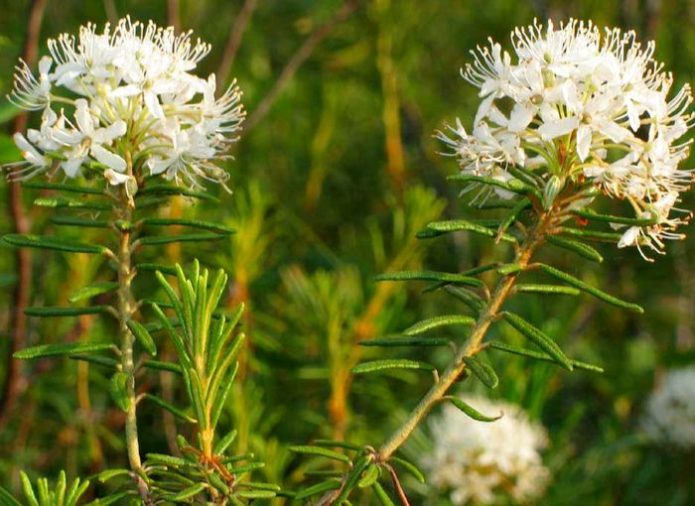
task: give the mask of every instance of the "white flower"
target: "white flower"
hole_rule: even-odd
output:
[[[504,52],[499,44],[491,41],[489,46],[473,52],[474,60],[463,72],[463,78],[480,89],[480,102],[471,134],[467,133],[459,121],[451,134],[437,134],[458,158],[463,174],[499,178],[500,171],[508,173],[512,168],[528,169],[547,181],[553,174],[581,185],[592,185],[607,196],[629,202],[638,217],[652,216],[655,204],[668,200],[669,206],[662,205],[656,222],[628,229],[618,246],[636,245],[644,257],[645,247],[661,253],[664,247],[663,240],[682,238],[673,231],[689,217],[673,218],[680,193],[688,189],[692,181],[692,173],[678,167],[689,155],[690,141],[679,141],[693,125],[692,98],[689,86],[685,85],[670,99],[673,79],[653,57],[654,43],[640,46],[633,31],[624,33],[617,29],[600,30],[590,22],[572,20],[557,27],[551,22],[515,29],[511,35],[513,52]]]
[[[39,76],[35,77],[22,61],[17,69],[12,100],[25,109],[44,109],[41,126],[18,138],[28,168],[15,172],[15,176],[25,178],[58,166],[68,178],[84,174],[83,167],[100,170],[110,185],[126,184],[132,191],[148,175],[161,175],[167,179],[197,187],[201,178],[223,183],[229,176],[216,165],[229,157],[226,153],[231,143],[236,141],[245,113],[240,102],[241,94],[235,82],[217,99],[214,74],[204,79],[192,73],[201,59],[210,51],[210,45],[191,39],[191,32],[176,35],[173,28],[161,28],[152,23],[144,24],[124,18],[112,29],[108,23],[100,34],[92,23],[81,27],[78,36],[63,34],[47,43],[50,55],[42,58],[39,67]],[[58,112],[51,109],[56,103],[62,107]]]
[[[500,496],[510,497],[516,501],[532,501],[542,496],[550,477],[548,469],[544,467],[540,452],[547,444],[547,433],[541,426],[531,421],[518,406],[474,396],[468,396],[461,398],[480,411],[490,415],[504,414],[499,420],[489,423],[475,422],[451,404],[444,406],[442,414],[430,422],[433,444],[432,452],[422,457],[422,463],[435,487],[450,494],[451,501],[456,505],[485,503],[498,505]]]
[[[649,435],[656,441],[686,449],[695,448],[695,365],[668,371],[657,388],[648,399],[642,425]]]

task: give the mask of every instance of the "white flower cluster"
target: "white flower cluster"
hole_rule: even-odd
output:
[[[647,433],[657,441],[687,449],[695,448],[695,366],[668,371],[658,388],[650,397],[646,406],[646,411],[643,421],[643,426]]]
[[[455,505],[490,503],[498,504],[501,495],[521,503],[542,497],[550,477],[548,469],[543,466],[540,450],[547,445],[547,434],[543,427],[529,420],[528,416],[517,406],[501,402],[494,402],[482,397],[468,396],[462,400],[488,415],[504,414],[499,420],[489,423],[476,422],[450,404],[444,406],[442,415],[432,420],[430,425],[434,446],[432,452],[423,458],[422,465],[428,472],[431,483],[439,489],[449,491],[451,501]]]
[[[692,172],[678,169],[679,164],[688,157],[690,141],[679,141],[693,124],[691,87],[685,85],[669,99],[673,79],[653,57],[654,44],[639,45],[634,32],[623,33],[618,29],[606,29],[603,33],[590,22],[571,20],[557,28],[551,22],[515,29],[511,35],[514,57],[495,42],[472,53],[476,60],[462,72],[463,78],[480,89],[481,101],[470,133],[458,122],[449,135],[439,132],[439,138],[448,144],[459,159],[463,173],[494,178],[503,181],[511,179],[510,168],[529,170],[547,179],[554,175],[565,181],[594,184],[603,194],[629,202],[637,218],[654,221],[646,225],[630,227],[624,232],[618,247],[630,246],[647,247],[662,253],[664,239],[682,238],[673,230],[688,219],[671,216],[680,193],[688,188],[692,180]]]
[[[24,179],[50,170],[51,175],[61,171],[70,178],[94,169],[114,185],[127,183],[126,187],[133,191],[146,174],[157,175],[192,186],[197,186],[201,178],[223,183],[229,176],[217,165],[236,136],[245,115],[240,99],[241,93],[234,83],[217,99],[215,75],[203,79],[193,74],[198,62],[208,54],[210,46],[199,41],[192,41],[190,32],[176,35],[173,28],[160,28],[150,21],[147,25],[124,18],[112,31],[108,23],[100,34],[92,23],[81,27],[78,36],[63,34],[48,43],[49,55],[40,59],[38,77],[20,60],[10,100],[26,110],[43,110],[40,127],[14,137],[25,159],[13,176]]]

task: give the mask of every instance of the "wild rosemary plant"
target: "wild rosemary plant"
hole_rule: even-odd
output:
[[[109,469],[97,475],[100,482],[111,482],[95,504],[154,504],[167,503],[242,504],[255,497],[273,497],[278,489],[274,485],[250,482],[243,476],[258,466],[251,455],[229,455],[235,432],[219,435],[220,418],[235,375],[237,354],[244,337],[236,330],[243,306],[228,314],[217,309],[225,290],[227,277],[221,270],[211,276],[196,260],[188,274],[181,268],[143,261],[156,256],[157,247],[171,242],[219,240],[233,231],[215,223],[157,216],[157,210],[178,194],[193,199],[215,199],[202,190],[201,179],[223,184],[229,175],[218,166],[244,119],[239,90],[234,84],[217,99],[214,74],[205,80],[191,73],[210,49],[209,45],[191,39],[191,33],[176,35],[173,30],[124,19],[99,33],[92,24],[81,28],[77,38],[66,33],[48,43],[50,55],[40,59],[38,77],[23,63],[18,66],[11,100],[26,109],[41,111],[41,127],[14,136],[25,161],[14,165],[13,178],[25,179],[25,186],[43,191],[34,204],[57,210],[50,220],[55,226],[80,230],[97,229],[100,243],[71,240],[63,236],[7,235],[2,238],[11,245],[64,252],[97,255],[103,257],[103,280],[77,290],[70,296],[70,302],[93,301],[85,306],[28,308],[27,313],[38,317],[64,317],[99,313],[112,320],[115,338],[41,344],[16,353],[20,359],[66,356],[111,369],[110,389],[114,402],[123,412],[128,469]],[[140,402],[153,402],[187,424],[177,439],[179,455],[149,454],[143,459],[137,412]],[[178,409],[152,392],[139,390],[137,380],[151,368],[177,375],[188,405]],[[76,481],[67,492],[63,474],[51,493],[45,480],[38,480],[38,499],[27,477],[23,475],[25,499],[29,504],[75,504],[88,483]],[[133,280],[141,273],[154,273],[165,299],[146,300],[133,291]],[[157,331],[165,331],[176,352],[176,363],[157,361]],[[175,234],[155,233],[171,225],[195,231]],[[3,491],[3,497],[12,504],[19,503]]]
[[[390,437],[378,447],[354,445],[339,441],[319,441],[313,446],[298,447],[295,451],[334,460],[348,468],[299,492],[297,498],[320,497],[317,504],[347,504],[357,489],[371,489],[383,505],[410,504],[399,479],[400,470],[425,480],[415,466],[395,454],[428,414],[439,403],[450,402],[476,421],[495,422],[498,413],[483,413],[450,392],[455,384],[471,377],[489,388],[495,388],[499,380],[484,354],[505,353],[556,364],[569,371],[577,369],[601,372],[599,367],[569,358],[557,343],[536,324],[506,308],[507,300],[536,294],[578,296],[584,293],[619,308],[642,313],[642,307],[614,296],[536,258],[545,245],[561,248],[586,260],[600,263],[603,257],[589,242],[614,242],[620,247],[635,246],[643,257],[664,252],[664,240],[682,238],[676,229],[690,218],[689,213],[676,208],[679,195],[691,186],[691,172],[677,168],[688,155],[690,142],[678,142],[692,126],[691,93],[686,85],[670,99],[673,78],[652,57],[655,45],[640,46],[633,32],[623,33],[617,29],[600,30],[592,24],[572,20],[558,28],[551,23],[516,29],[511,36],[513,55],[494,43],[473,53],[475,61],[462,72],[464,78],[479,89],[481,101],[470,133],[459,123],[447,133],[437,133],[460,163],[461,173],[450,178],[480,209],[503,209],[502,219],[438,221],[430,224],[417,235],[425,240],[465,230],[513,247],[512,256],[462,272],[402,272],[380,276],[379,281],[429,281],[426,291],[442,290],[464,304],[466,312],[439,316],[414,324],[399,335],[365,341],[362,345],[386,347],[454,345],[455,354],[442,373],[426,362],[397,358],[364,362],[353,369],[354,375],[393,369],[420,369],[434,373],[434,384]],[[487,335],[492,325],[507,324],[527,339],[531,348],[514,346]],[[469,331],[461,343],[434,335],[446,326],[468,327]],[[606,197],[619,201],[629,214],[607,215],[595,210]],[[390,495],[383,485],[390,482]]]

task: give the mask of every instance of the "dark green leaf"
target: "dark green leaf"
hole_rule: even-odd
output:
[[[300,446],[292,446],[288,448],[291,452],[323,457],[334,460],[340,461],[348,464],[351,460],[345,455],[329,449],[318,446],[302,445]]]
[[[421,321],[411,326],[404,331],[404,335],[416,335],[430,330],[434,328],[438,328],[444,326],[470,326],[475,324],[475,319],[464,315],[453,314],[451,315],[444,315],[431,318]]]
[[[482,383],[489,388],[493,389],[497,387],[499,383],[498,377],[493,368],[489,365],[472,356],[469,356],[462,358],[467,366]]]
[[[2,237],[2,240],[14,246],[53,250],[58,251],[96,254],[103,253],[107,251],[106,247],[73,241],[56,237],[15,234],[7,234]]]
[[[22,506],[22,504],[13,497],[8,491],[1,487],[0,488],[0,503],[4,506]]]
[[[136,270],[140,271],[151,272],[156,272],[158,271],[164,274],[175,276],[176,274],[176,269],[171,266],[166,266],[161,264],[149,263],[140,263],[135,265]]]
[[[102,211],[111,210],[113,206],[109,203],[103,202],[97,202],[86,200],[78,200],[58,196],[54,197],[44,197],[35,199],[33,203],[38,207],[59,208],[64,208],[85,209]]]
[[[99,305],[94,306],[78,307],[29,307],[25,309],[25,314],[30,316],[47,317],[69,317],[83,315],[107,313],[109,310],[109,306]]]
[[[364,362],[352,368],[352,374],[362,374],[394,369],[422,369],[430,371],[434,370],[434,366],[423,362],[405,359],[387,359],[383,360]]]
[[[89,218],[85,218],[69,216],[53,216],[49,219],[52,224],[67,226],[72,226],[86,228],[108,228],[110,223],[106,220],[98,220]]]
[[[178,502],[188,502],[187,499],[190,499],[207,489],[207,485],[203,483],[198,483],[194,485],[185,489],[178,493],[173,495],[167,496],[167,501]]]
[[[165,245],[166,244],[181,242],[198,242],[218,240],[225,238],[227,234],[201,233],[199,234],[185,234],[166,236],[147,236],[139,238],[136,242],[140,245],[145,246]]]
[[[600,300],[613,305],[639,313],[644,313],[643,308],[637,304],[624,301],[602,291],[585,283],[577,278],[555,268],[545,264],[540,264],[541,269],[548,274],[566,283],[592,295]]]
[[[157,355],[157,350],[156,346],[152,337],[148,331],[143,325],[136,321],[132,320],[128,320],[127,325],[133,334],[143,347],[150,355],[155,356]]]
[[[558,231],[561,235],[583,238],[583,239],[601,242],[606,242],[617,243],[621,238],[623,234],[611,232],[602,232],[593,230],[572,228],[573,227],[560,227]]]
[[[101,366],[107,367],[113,369],[117,369],[120,362],[112,358],[99,355],[69,355],[70,359],[86,362]]]
[[[237,435],[237,430],[233,429],[224,436],[216,445],[214,450],[216,455],[221,455],[225,453],[228,448],[234,441]]]
[[[145,226],[183,226],[201,229],[229,235],[235,233],[235,230],[218,223],[186,219],[160,218],[144,218],[141,223]]]
[[[122,411],[126,412],[130,407],[130,399],[128,396],[127,389],[128,375],[118,370],[111,378],[109,389],[111,396],[115,403]]]
[[[386,492],[379,482],[375,482],[373,487],[377,498],[382,506],[395,506],[395,504],[388,496]]]
[[[397,272],[382,274],[375,277],[375,281],[436,281],[473,286],[482,286],[482,282],[476,278],[453,273],[429,271],[402,271]]]
[[[160,398],[151,394],[147,393],[143,396],[156,404],[160,407],[168,411],[177,417],[187,422],[192,423],[196,423],[196,420],[181,410]]]
[[[456,407],[472,419],[477,421],[484,422],[492,422],[497,420],[502,417],[502,413],[496,416],[488,416],[481,413],[461,399],[456,397],[447,397],[447,401],[448,400]]]
[[[342,448],[350,450],[358,451],[362,449],[359,445],[353,444],[348,442],[342,441],[323,439],[317,439],[313,441],[315,445],[325,447],[331,447]]]
[[[575,296],[581,293],[577,288],[560,285],[542,284],[517,284],[514,289],[520,293],[535,293],[557,295],[555,294],[564,295],[570,295]]]
[[[109,343],[59,343],[55,344],[45,344],[23,349],[13,354],[15,358],[24,360],[63,355],[74,355],[97,352],[111,349],[113,345]]]
[[[300,491],[295,495],[294,500],[302,500],[331,490],[335,490],[339,489],[341,485],[340,481],[335,479],[331,479],[321,483],[311,486]]]
[[[160,370],[164,371],[171,372],[178,374],[182,374],[181,366],[178,365],[178,364],[153,360],[147,360],[143,362],[143,366],[150,369]]]
[[[80,186],[68,184],[58,183],[40,182],[28,181],[21,184],[26,188],[44,190],[54,190],[62,192],[85,194],[104,196],[106,196],[102,189]]]
[[[341,492],[335,500],[335,504],[343,504],[348,498],[353,489],[356,487],[363,473],[373,460],[371,456],[364,455],[359,457],[347,475],[343,486]]]
[[[119,286],[117,282],[98,282],[78,289],[69,296],[68,301],[72,303],[91,298],[95,296],[110,292],[117,290]]]
[[[402,458],[396,456],[392,456],[389,460],[399,464],[401,466],[410,474],[418,480],[419,482],[424,484],[426,481],[424,474],[421,472],[417,466],[409,461]]]
[[[492,238],[496,237],[498,232],[496,230],[465,220],[449,220],[430,223],[424,231],[418,234],[419,238],[431,237],[432,232],[439,234],[443,234],[461,231],[467,231]],[[502,241],[513,243],[517,242],[515,237],[504,232],[500,237]]]
[[[417,346],[447,346],[450,342],[447,338],[424,337],[384,337],[360,341],[358,344],[361,346],[374,347],[394,347]]]
[[[137,196],[162,195],[170,196],[171,195],[180,195],[215,202],[219,202],[219,199],[212,195],[202,192],[191,190],[187,188],[179,186],[168,185],[148,184],[138,192]]]
[[[543,332],[516,314],[505,312],[503,315],[505,320],[515,329],[534,343],[538,347],[556,360],[561,365],[568,370],[572,371],[573,368],[571,363],[564,353],[553,339],[548,336]]]
[[[618,216],[600,214],[586,210],[576,210],[571,213],[575,215],[587,219],[597,221],[604,222],[637,226],[646,226],[655,224],[657,221],[657,217],[647,218],[630,218]]]
[[[548,236],[547,241],[551,244],[573,252],[589,260],[599,263],[603,262],[603,258],[601,254],[592,247],[578,241],[554,236]]]
[[[548,362],[557,363],[557,361],[547,354],[540,352],[510,345],[495,341],[489,343],[488,347],[513,354],[540,360]],[[575,360],[570,360],[570,361],[574,368],[589,371],[603,373],[604,369],[599,366]]]

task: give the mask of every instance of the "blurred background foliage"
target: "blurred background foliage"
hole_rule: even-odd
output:
[[[231,273],[228,304],[247,303],[244,325],[249,338],[240,377],[227,404],[225,422],[239,428],[238,452],[252,451],[266,463],[262,477],[294,489],[308,467],[286,449],[318,437],[347,438],[359,444],[379,444],[429,386],[421,374],[352,378],[349,369],[364,357],[388,356],[389,351],[362,350],[358,341],[398,331],[420,318],[459,310],[443,295],[420,293],[423,286],[373,283],[374,274],[425,266],[432,270],[462,270],[499,256],[506,247],[465,235],[447,236],[424,247],[413,235],[437,216],[476,216],[444,178],[457,170],[454,160],[442,156],[432,133],[459,116],[468,127],[478,98],[457,72],[469,59],[468,51],[489,37],[505,42],[512,27],[538,19],[577,17],[636,30],[642,40],[656,39],[656,55],[674,72],[677,83],[692,82],[695,71],[695,3],[689,0],[461,1],[331,0],[46,1],[38,54],[46,54],[45,39],[90,21],[99,24],[125,15],[191,30],[214,46],[200,73],[217,72],[222,83],[238,78],[250,120],[229,164],[234,194],[220,194],[220,203],[196,205],[179,199],[161,213],[216,220],[237,229],[236,235],[214,245],[184,244],[163,250],[159,262],[189,261],[194,255]],[[604,365],[606,374],[567,373],[551,366],[530,366],[523,358],[493,357],[502,382],[495,395],[520,404],[549,428],[552,443],[545,456],[554,477],[543,504],[689,504],[694,496],[694,454],[649,443],[638,429],[642,405],[666,368],[695,362],[695,265],[695,233],[685,241],[669,245],[669,254],[648,265],[634,250],[603,246],[604,265],[587,265],[548,247],[548,262],[643,305],[648,311],[644,316],[620,312],[589,299],[525,297],[513,304],[559,339],[572,357]],[[0,485],[17,491],[19,469],[52,477],[63,467],[70,477],[90,474],[123,460],[122,417],[107,398],[107,376],[95,366],[67,361],[42,361],[23,365],[14,381],[19,396],[11,412],[2,414],[0,434]],[[31,305],[64,303],[71,290],[92,280],[99,269],[86,255],[32,254]],[[24,45],[30,1],[1,0],[0,9],[0,91],[10,89],[12,69]],[[95,317],[28,321],[27,344],[84,339],[110,331]],[[13,291],[17,280],[14,251],[0,247],[0,384],[8,382]],[[173,446],[173,419],[144,404],[141,423],[144,451],[164,451]],[[34,233],[51,231],[50,211],[30,208],[37,192],[26,190],[24,208]],[[0,158],[4,163],[18,156],[9,141],[12,111],[2,104]],[[164,372],[141,381],[141,386],[173,399],[181,395]],[[427,430],[422,430],[404,450],[413,455],[427,449]],[[415,505],[437,496],[410,483]],[[138,282],[145,291],[155,286],[151,275],[143,274]],[[7,209],[7,183],[1,182],[0,205]],[[12,231],[9,210],[0,231]],[[438,350],[431,359],[443,365],[447,358]],[[432,504],[447,504],[444,496]]]

